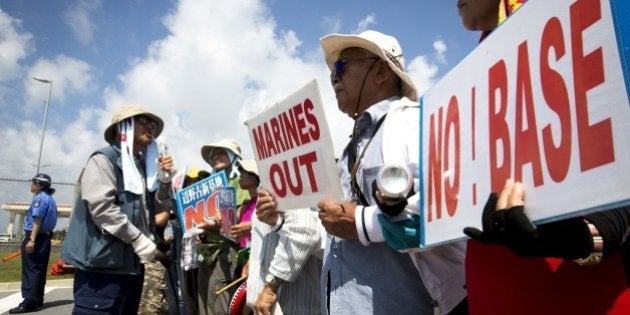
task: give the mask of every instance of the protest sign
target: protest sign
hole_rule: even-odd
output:
[[[235,187],[226,186],[222,187],[217,190],[218,196],[218,201],[217,199],[218,207],[217,217],[220,219],[220,234],[229,239],[235,242],[238,242],[238,239],[234,238],[230,233],[231,227],[237,223],[236,204],[236,191]]]
[[[178,171],[173,177],[171,183],[171,188],[174,194],[175,194],[180,191],[183,187],[184,181],[185,181],[185,177],[188,171],[188,165],[181,170]]]
[[[421,247],[427,247],[464,238],[462,229],[467,226],[481,227],[481,214],[489,192],[501,192],[506,179],[511,178],[526,183],[526,212],[537,224],[630,203],[630,106],[628,100],[628,15],[623,13],[621,1],[595,0],[530,0],[489,36],[468,56],[425,94],[420,100],[422,112],[421,159],[423,184],[421,199]]]
[[[342,195],[335,162],[332,142],[316,80],[312,80],[302,88],[250,119],[246,123],[263,186],[273,194],[278,202],[278,209],[286,210],[311,207],[315,206],[319,200],[326,198],[340,199]]]
[[[217,219],[217,213],[225,203],[220,203],[220,188],[227,185],[227,179],[224,171],[214,174],[192,185],[181,189],[176,196],[178,214],[181,224],[184,236],[190,235],[195,229],[197,225],[201,224],[205,220]]]

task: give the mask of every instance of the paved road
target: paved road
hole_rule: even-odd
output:
[[[64,315],[71,314],[73,306],[72,283],[72,279],[68,279],[64,280],[58,280],[48,281],[44,301],[44,308],[38,312],[30,313],[28,314],[39,314]],[[16,283],[0,283],[0,315],[8,314],[8,311],[19,304],[22,300],[20,289],[20,282]]]

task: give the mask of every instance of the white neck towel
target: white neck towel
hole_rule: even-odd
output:
[[[144,187],[143,178],[136,165],[133,152],[134,132],[134,118],[123,121],[119,123],[119,129],[121,132],[121,144],[120,142],[124,187],[126,191],[139,195],[143,194]],[[145,169],[147,174],[146,179],[146,186],[150,191],[154,191],[157,187],[157,181],[156,180],[158,167],[157,164],[157,145],[155,141],[152,142],[141,156],[144,160]]]

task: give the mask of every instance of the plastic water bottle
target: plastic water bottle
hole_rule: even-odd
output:
[[[163,138],[159,137],[161,138],[156,139],[157,144],[158,148],[158,152],[160,157],[167,156],[168,154],[168,146],[166,142]],[[171,180],[171,176],[170,172],[160,168],[158,172],[158,178],[161,182],[166,183],[170,182]]]

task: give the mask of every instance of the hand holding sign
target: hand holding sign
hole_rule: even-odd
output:
[[[524,206],[524,189],[522,183],[516,183],[511,179],[506,181],[504,188],[498,198],[496,193],[491,193],[485,206],[482,217],[482,221],[483,231],[477,229],[472,227],[466,227],[463,232],[472,238],[488,244],[494,244],[505,245],[513,249],[517,249],[527,245],[527,243],[532,242],[536,228],[531,222],[525,213]]]
[[[358,239],[358,236],[355,221],[355,210],[357,206],[354,202],[345,202],[340,204],[332,200],[328,199],[319,202],[317,206],[320,209],[319,214],[319,218],[322,224],[328,233],[345,239]]]
[[[277,209],[278,204],[273,196],[265,189],[261,189],[258,194],[258,199],[256,209],[256,215],[259,221],[263,222],[271,226],[275,226],[278,220],[281,216],[281,213]]]
[[[177,194],[177,201],[178,213],[184,234],[189,235],[198,228],[209,228],[217,225],[217,220],[220,220],[220,214],[223,209],[231,208],[235,208],[235,199],[231,198],[229,202],[222,197],[221,190],[234,190],[234,187],[226,187],[227,183],[225,172],[220,172],[214,174],[207,178],[194,184],[180,190]],[[230,192],[233,196],[234,192]]]
[[[334,197],[342,197],[332,146],[332,142],[317,83],[314,79],[302,88],[283,100],[271,106],[246,122],[260,174],[262,184],[277,197],[278,207],[283,210],[312,207],[320,199]]]
[[[620,36],[628,23],[614,23],[619,17],[612,14],[610,1],[572,0],[531,1],[498,28],[469,55],[423,95],[422,100],[422,197],[422,248],[463,239],[462,229],[468,225],[480,228],[483,198],[491,192],[500,192],[506,179],[513,178],[528,185],[527,215],[537,225],[630,204],[630,194],[624,187],[630,186],[630,148],[625,144],[630,137],[630,108],[628,96],[628,74],[627,37]]]

